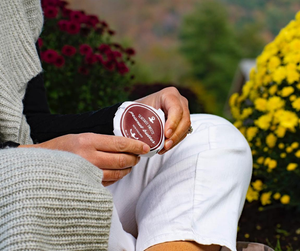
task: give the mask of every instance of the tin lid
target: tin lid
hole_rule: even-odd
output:
[[[150,106],[136,102],[124,102],[118,109],[115,115],[114,120],[114,134],[117,136],[122,136],[142,141],[150,146],[150,152],[140,156],[150,157],[154,155],[162,149],[164,145],[164,133],[165,117],[163,111],[160,109],[158,110]]]

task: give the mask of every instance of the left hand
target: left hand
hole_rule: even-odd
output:
[[[172,148],[185,138],[188,132],[189,128],[191,124],[190,117],[190,113],[188,107],[188,102],[186,98],[181,95],[175,87],[169,87],[157,92],[137,100],[136,101],[144,104],[149,105],[157,109],[161,109],[164,111],[166,118],[165,130],[164,132],[166,140],[165,141],[164,148],[158,154],[163,154]]]

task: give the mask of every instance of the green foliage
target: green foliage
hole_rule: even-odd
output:
[[[90,110],[94,110],[128,99],[128,94],[125,89],[131,82],[132,77],[129,73],[129,67],[133,62],[131,58],[135,51],[130,48],[125,48],[119,44],[111,42],[114,31],[110,29],[106,22],[99,20],[97,16],[87,15],[81,11],[73,11],[67,8],[65,2],[60,0],[43,0],[42,5],[45,17],[44,29],[40,40],[41,56],[45,78],[45,84],[47,91],[49,103],[51,110],[56,113],[78,113]]]
[[[228,90],[231,84],[238,62],[242,55],[242,51],[239,46],[235,35],[232,28],[229,23],[225,6],[218,1],[204,1],[197,5],[192,13],[186,16],[181,29],[180,38],[182,43],[181,50],[191,64],[192,73],[196,78],[200,80],[208,91],[213,92],[219,101],[220,107],[223,106],[227,96]]]

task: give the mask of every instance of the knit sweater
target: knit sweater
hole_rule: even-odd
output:
[[[35,47],[35,43],[42,30],[43,19],[41,7],[39,0],[1,0],[0,3],[0,124],[2,141],[13,141],[22,144],[27,144],[32,143],[30,136],[30,130],[23,113],[23,107],[22,100],[23,100],[28,82],[42,70],[40,61]]]
[[[108,240],[112,210],[112,196],[102,185],[102,171],[81,157],[67,152],[31,148],[33,149],[18,148],[0,150],[0,250],[107,250]],[[42,69],[35,45],[42,28],[43,18],[40,4],[40,0],[0,0],[0,129],[2,141],[13,141],[22,144],[32,143],[30,136],[30,129],[23,114],[23,101],[28,81],[40,73]]]

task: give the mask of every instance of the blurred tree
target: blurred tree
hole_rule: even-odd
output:
[[[263,25],[260,23],[256,22],[254,23],[250,23],[243,25],[243,27],[237,31],[237,39],[240,46],[242,50],[242,54],[243,58],[256,58],[261,52],[265,44],[265,40],[262,38],[261,34],[263,29]]]
[[[220,1],[212,0],[206,0],[196,5],[194,11],[185,17],[180,33],[181,46],[181,50],[191,64],[191,70],[194,77],[202,82],[206,90],[213,93],[216,96],[218,104],[218,110],[220,111],[225,102],[238,62],[242,56],[242,50],[241,50],[234,32],[228,20],[226,8]]]

